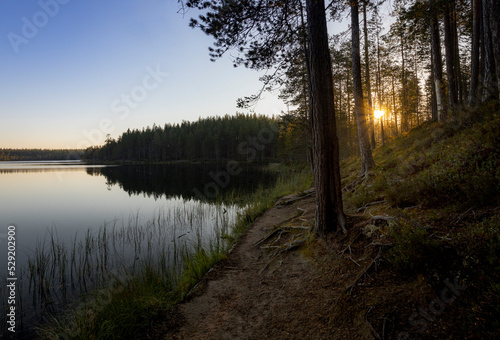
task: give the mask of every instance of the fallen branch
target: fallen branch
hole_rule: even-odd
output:
[[[349,259],[353,262],[359,267],[361,267],[361,265],[357,262],[350,256],[349,255]]]
[[[393,243],[387,243],[377,242],[373,242],[369,244],[370,245],[365,246],[365,248],[371,246],[379,246],[384,247],[382,246],[391,247],[393,246]]]
[[[379,200],[381,201],[376,201],[369,203],[368,203],[364,206],[357,209],[357,212],[360,212],[361,210],[365,210],[369,207],[374,205],[387,203],[386,200]]]
[[[391,216],[376,215],[371,217],[372,220],[382,220],[386,221],[393,220],[396,218]]]
[[[417,208],[421,208],[421,204],[417,205],[404,208],[403,210],[407,210]]]
[[[370,328],[370,329],[372,333],[376,338],[380,340],[381,338],[374,328],[368,320],[368,316],[370,312],[373,308],[374,307],[370,307],[365,316],[365,319]]]
[[[380,215],[372,215],[370,211],[369,213],[370,215],[372,220],[382,220],[387,221],[391,220],[396,219],[396,217]]]

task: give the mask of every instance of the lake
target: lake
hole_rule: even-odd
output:
[[[259,188],[273,185],[278,175],[261,167],[233,162],[222,164],[121,165],[87,165],[78,161],[42,161],[38,162],[0,162],[0,277],[7,278],[7,230],[15,230],[15,275],[18,280],[18,304],[23,304],[23,313],[28,324],[50,312],[56,311],[73,297],[105,282],[106,273],[125,266],[132,267],[138,261],[162,258],[167,265],[174,265],[175,247],[208,246],[210,241],[224,233],[235,221],[244,204],[236,199],[250,195]],[[2,284],[0,308],[7,307],[7,292]],[[47,297],[51,302],[47,308]]]

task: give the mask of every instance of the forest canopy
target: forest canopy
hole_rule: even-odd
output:
[[[108,138],[102,147],[91,147],[85,150],[82,159],[93,161],[135,161],[158,162],[181,161],[185,160],[194,161],[209,161],[236,160],[261,162],[268,161],[276,161],[278,157],[296,160],[307,160],[307,153],[304,147],[297,149],[298,141],[291,142],[294,137],[288,123],[277,118],[254,114],[237,114],[233,116],[228,115],[215,117],[201,118],[193,123],[185,121],[180,124],[166,124],[162,127],[156,125],[138,130],[128,130],[116,139]]]

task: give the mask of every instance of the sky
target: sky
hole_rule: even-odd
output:
[[[241,67],[233,68],[229,55],[214,63],[209,60],[208,49],[214,40],[200,31],[189,27],[189,18],[198,14],[193,10],[183,17],[175,0],[3,0],[0,3],[0,148],[82,148],[103,143],[107,135],[116,138],[128,129],[141,129],[147,126],[194,121],[201,117],[249,112],[236,107],[236,99],[258,92],[261,86],[258,78],[264,74]],[[287,108],[276,94],[265,94],[264,99],[253,108],[255,112],[268,115],[278,115]]]

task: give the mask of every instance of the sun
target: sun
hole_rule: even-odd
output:
[[[374,116],[376,119],[380,119],[384,114],[384,111],[380,110],[374,110]]]

